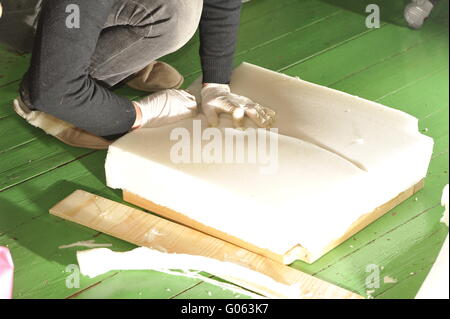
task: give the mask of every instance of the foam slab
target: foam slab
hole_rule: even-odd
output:
[[[179,163],[173,162],[174,133],[181,128],[188,134],[191,152],[205,148],[209,141],[199,141],[194,136],[204,133],[208,125],[201,114],[194,121],[190,119],[168,126],[157,128],[142,128],[124,136],[110,146],[105,166],[108,186],[122,189],[183,214],[193,220],[267,250],[282,255],[297,247],[302,247],[307,253],[303,259],[312,262],[324,254],[331,243],[344,234],[356,220],[392,199],[425,177],[432,151],[433,141],[418,132],[417,119],[407,114],[379,104],[252,65],[245,62],[234,70],[231,82],[232,91],[274,109],[277,113],[277,132],[267,132],[266,146],[276,140],[277,161],[262,163],[191,163]],[[246,132],[227,129],[232,123],[224,118],[217,138],[222,140],[222,153],[226,153],[226,138],[244,136]],[[200,79],[188,89],[198,95]],[[253,127],[249,120],[245,126]]]

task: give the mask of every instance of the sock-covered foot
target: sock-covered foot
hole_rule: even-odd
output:
[[[180,87],[184,80],[183,76],[174,68],[166,63],[159,61],[154,61],[142,70],[135,74],[131,79],[126,82],[127,85],[135,89],[142,91],[150,92],[154,92],[166,89],[176,89]]]

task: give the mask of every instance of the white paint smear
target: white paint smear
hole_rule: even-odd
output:
[[[113,245],[110,243],[95,243],[95,240],[89,240],[85,241],[81,241],[70,244],[58,246],[60,247],[57,248],[62,249],[74,247],[86,247],[90,248],[105,247],[110,247]]]
[[[387,276],[385,276],[383,280],[385,284],[386,283],[397,283],[397,280],[391,277]]]
[[[447,225],[448,228],[449,224],[449,184],[448,184],[444,187],[443,192],[441,198],[441,205],[444,206],[444,212],[441,222]]]
[[[105,248],[100,248],[76,252],[81,273],[90,277],[94,277],[112,270],[154,270],[176,275],[182,275],[203,280],[218,285],[215,280],[208,279],[198,274],[191,271],[192,269],[204,271],[231,282],[236,283],[245,288],[265,295],[271,298],[300,298],[304,297],[301,289],[299,285],[288,285],[280,283],[263,274],[239,265],[206,257],[183,254],[178,254],[166,253],[145,247],[140,247],[126,252],[115,252]],[[184,273],[170,271],[175,269],[184,271]],[[221,286],[230,289],[230,285],[219,284]],[[248,291],[240,294],[252,295]]]

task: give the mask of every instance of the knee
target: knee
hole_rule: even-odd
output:
[[[203,0],[171,0],[159,1],[147,0],[146,2],[152,5],[146,7],[147,14],[145,19],[139,23],[143,23],[147,25],[148,37],[163,37],[168,47],[169,47],[174,51],[184,45],[195,33],[200,21],[203,5]]]

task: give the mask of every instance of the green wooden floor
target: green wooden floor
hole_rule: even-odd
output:
[[[411,298],[415,295],[435,259],[448,229],[437,222],[443,211],[439,204],[443,187],[448,181],[449,140],[448,107],[449,64],[448,59],[448,1],[441,1],[422,30],[414,31],[406,28],[402,16],[406,0],[252,0],[244,5],[235,64],[245,61],[376,101],[409,113],[419,118],[420,130],[435,139],[435,148],[424,189],[312,265],[296,262],[293,267],[366,296],[369,289],[375,298]],[[12,112],[11,101],[16,96],[19,81],[29,62],[29,55],[17,55],[0,47],[0,244],[10,247],[15,264],[14,298],[245,298],[196,279],[181,278],[152,271],[115,271],[93,279],[82,277],[79,288],[66,288],[67,265],[76,264],[75,252],[78,248],[58,249],[60,245],[93,239],[98,243],[111,243],[114,250],[129,250],[135,246],[86,228],[49,216],[48,209],[76,189],[80,188],[121,202],[120,192],[106,188],[103,166],[106,153],[69,147],[27,124]],[[164,59],[185,75],[187,85],[199,75],[198,40],[196,35],[184,48]],[[382,21],[380,29],[367,29],[365,25],[365,6],[370,3],[380,4]],[[368,264],[375,264],[380,268],[381,281],[379,289],[366,288],[365,284]],[[143,94],[121,87],[117,92],[131,98]],[[383,283],[385,275],[395,279],[396,283]]]

